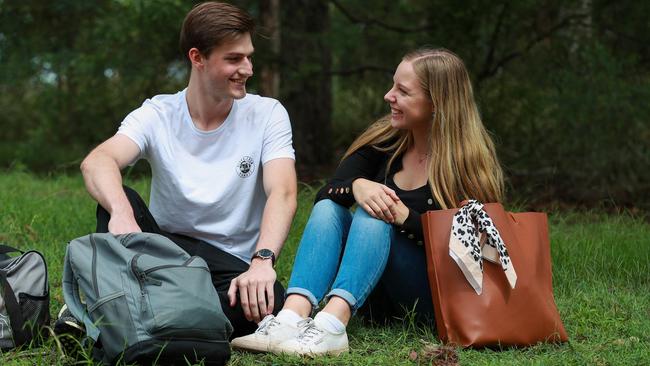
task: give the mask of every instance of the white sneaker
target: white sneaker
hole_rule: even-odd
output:
[[[346,331],[339,333],[332,333],[321,327],[313,319],[307,318],[298,324],[300,331],[298,335],[293,338],[278,344],[274,348],[273,353],[282,353],[313,356],[322,355],[332,355],[336,356],[348,351],[348,339]]]
[[[256,352],[268,352],[273,351],[274,346],[289,339],[294,338],[299,332],[297,325],[292,325],[278,321],[273,315],[267,315],[258,325],[257,329],[254,333],[244,336],[236,338],[231,341],[231,345],[233,348]]]

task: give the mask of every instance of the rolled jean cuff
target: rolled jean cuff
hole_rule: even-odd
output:
[[[328,300],[333,296],[337,296],[345,300],[349,305],[353,314],[356,312],[357,308],[357,300],[354,295],[347,291],[342,289],[333,289],[324,297]]]
[[[288,296],[292,294],[296,294],[301,295],[307,298],[312,305],[312,312],[319,309],[319,303],[315,296],[308,290],[298,287],[291,287],[286,290],[286,296]]]

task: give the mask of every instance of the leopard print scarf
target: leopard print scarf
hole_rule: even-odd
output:
[[[464,275],[477,294],[482,294],[483,270],[483,258],[496,264],[499,259],[511,288],[515,288],[517,276],[507,250],[498,230],[491,219],[483,209],[483,204],[475,200],[471,200],[459,209],[453,218],[449,246],[449,254],[462,271]]]

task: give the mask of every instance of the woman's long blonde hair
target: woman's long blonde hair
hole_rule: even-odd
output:
[[[472,88],[468,73],[461,59],[453,53],[445,49],[419,49],[404,56],[403,61],[411,62],[423,90],[430,96],[435,111],[432,117],[429,139],[429,149],[428,180],[433,196],[440,204],[443,209],[456,207],[463,199],[476,199],[482,202],[501,202],[504,194],[504,180],[502,170],[496,155],[494,144],[482,122],[474,98]],[[345,158],[363,146],[370,145],[381,151],[393,152],[388,164],[387,172],[395,159],[403,154],[413,143],[413,137],[411,131],[392,128],[389,114],[375,122],[358,137],[344,154]]]

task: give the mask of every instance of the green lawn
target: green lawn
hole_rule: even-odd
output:
[[[564,345],[542,345],[520,350],[457,350],[460,364],[477,365],[491,364],[580,365],[650,365],[650,227],[648,220],[624,214],[615,216],[594,212],[563,212],[550,214],[552,252],[556,301],[571,341]],[[49,265],[51,290],[51,314],[55,314],[63,302],[60,285],[62,265],[66,242],[93,231],[95,204],[86,193],[80,176],[41,178],[18,172],[5,172],[0,177],[0,241],[23,249],[34,248],[44,253]],[[276,364],[345,364],[366,365],[430,364],[437,342],[433,330],[415,327],[408,318],[390,327],[369,328],[354,320],[349,328],[351,353],[338,358],[322,358],[313,360],[295,357],[233,353],[231,365]],[[280,280],[286,284],[299,238],[311,207],[314,191],[304,186],[300,194],[299,209],[287,243],[277,266]],[[0,355],[0,365],[66,364],[51,339],[44,347]],[[148,193],[148,181],[139,180],[126,182],[144,195]]]

